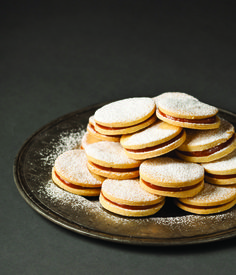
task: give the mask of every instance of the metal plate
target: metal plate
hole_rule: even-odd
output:
[[[20,150],[15,160],[14,167],[14,176],[16,185],[21,195],[30,206],[44,217],[61,226],[80,234],[104,240],[122,243],[140,245],[153,245],[160,246],[181,245],[202,243],[225,239],[236,236],[236,207],[220,214],[210,215],[193,215],[183,211],[175,206],[170,198],[167,198],[166,204],[156,215],[145,218],[128,218],[115,215],[104,210],[100,205],[97,198],[86,198],[68,193],[55,186],[51,180],[51,170],[55,159],[58,155],[67,150],[79,147],[81,138],[86,128],[89,117],[94,114],[95,110],[103,105],[97,105],[68,114],[44,126],[29,138],[24,144]],[[236,126],[236,115],[224,110],[220,110],[219,115],[229,121]]]

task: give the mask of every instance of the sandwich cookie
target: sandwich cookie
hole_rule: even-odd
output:
[[[195,196],[191,198],[185,198],[176,200],[176,205],[180,208],[186,211],[197,214],[213,214],[225,211],[233,207],[236,203],[236,187],[225,187],[213,185],[205,183],[203,190]]]
[[[209,162],[219,159],[227,155],[233,151],[236,147],[236,142],[234,126],[226,120],[221,119],[221,123],[219,128],[217,129],[205,131],[206,130],[186,130],[187,137],[185,141],[176,151],[177,155],[182,159],[192,162],[196,162],[200,163]]]
[[[163,206],[165,202],[165,197],[160,196],[151,194],[147,192],[140,187],[138,179],[126,180],[122,180],[106,179],[103,184],[101,192],[99,198],[101,205],[107,210],[114,213],[125,216],[139,217],[152,215],[159,211]]]
[[[88,145],[96,142],[101,141],[101,140],[92,135],[88,132],[85,132],[85,133],[82,138],[81,141],[80,149],[85,149]]]
[[[228,155],[227,156],[215,161],[207,163],[202,163],[203,168],[204,166],[205,172],[205,180],[210,183],[220,185],[229,185],[236,184],[236,150],[233,151],[233,152]]]
[[[153,124],[147,128],[140,131],[132,134],[122,135],[120,142],[122,146],[123,146],[128,157],[134,159],[145,159],[154,157],[162,155],[167,153],[175,149],[181,145],[185,141],[186,137],[185,131],[180,127],[168,124],[162,121],[158,121]]]
[[[77,149],[73,150],[67,151],[57,157],[55,164],[52,171],[52,179],[56,185],[69,192],[72,193],[84,196],[98,196],[100,193],[102,183],[105,179],[103,177],[92,174],[87,168],[87,160],[86,155],[84,150]]]
[[[102,134],[97,131],[96,131],[95,127],[95,123],[94,116],[92,116],[89,118],[89,122],[87,126],[87,132],[91,135],[98,139],[102,140],[118,142],[120,141],[120,136],[118,135],[108,135]]]
[[[120,135],[125,134],[132,133],[145,128],[152,124],[157,119],[155,114],[156,106],[154,100],[150,98],[146,97],[140,97],[138,98],[129,98],[113,102],[102,107],[97,110],[94,115],[95,125],[95,130],[100,133],[106,135]]]
[[[217,117],[218,110],[217,108],[204,103],[200,101],[194,97],[189,95],[185,93],[173,92],[168,92],[154,98],[157,106],[156,114],[158,118],[170,124],[186,128],[207,130],[205,129],[213,129],[218,128],[220,124],[220,120],[218,116]]]
[[[170,197],[183,198],[193,196],[200,192],[204,185],[204,169],[201,165],[193,163],[186,162],[181,160],[168,157],[159,157],[150,159],[143,162],[140,166],[140,184],[143,189],[153,194]]]
[[[123,148],[119,142],[102,141],[88,145],[85,149],[86,154],[88,159],[87,166],[90,171],[94,173],[107,178],[120,179],[126,179],[135,178],[139,176],[139,167],[142,161],[135,160],[128,158],[125,153]]]

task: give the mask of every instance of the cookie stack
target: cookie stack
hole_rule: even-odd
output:
[[[166,197],[174,198],[177,206],[186,211],[198,214],[205,214],[222,212],[236,205],[236,144],[235,131],[233,125],[224,119],[218,116],[218,109],[202,102],[186,93],[168,92],[153,98],[144,97],[123,99],[106,105],[98,109],[89,119],[86,132],[81,143],[81,149],[68,151],[58,157],[53,168],[52,177],[54,182],[63,189],[76,194],[87,196],[99,196],[100,204],[108,211],[121,215],[135,217],[153,215],[163,207]]]

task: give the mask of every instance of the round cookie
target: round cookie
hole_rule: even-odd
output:
[[[101,192],[99,198],[101,205],[107,210],[114,213],[125,216],[139,217],[144,216],[149,216],[154,214],[158,212],[163,206],[165,202],[165,197],[160,196],[151,194],[147,192],[140,187],[138,179],[126,180],[122,180],[106,179],[103,183]]]
[[[96,132],[95,126],[96,122],[95,124],[94,116],[91,116],[89,119],[89,124],[88,122],[87,128],[88,134],[89,132],[91,136],[93,136],[98,139],[101,140],[111,141],[118,142],[120,141],[120,136],[118,135],[108,135],[102,134],[97,131]]]
[[[175,149],[181,145],[185,141],[186,137],[185,131],[180,127],[168,124],[162,121],[158,121],[153,124],[147,128],[135,133],[126,135],[122,135],[120,142],[122,146],[123,146],[128,157],[134,159],[140,159],[140,160],[154,157],[162,155],[167,153]]]
[[[95,124],[94,126],[96,131],[102,134],[107,135],[120,135],[125,134],[132,133],[145,128],[152,124],[157,119],[155,114],[156,106],[154,100],[150,98],[146,97],[139,97],[135,98],[129,98],[113,102],[102,107],[97,110],[94,115]]]
[[[139,167],[142,161],[135,160],[128,158],[125,153],[123,148],[119,142],[102,141],[88,145],[85,149],[88,161],[87,166],[91,172],[102,176],[107,178],[120,179],[126,179],[135,178],[139,176]]]
[[[92,174],[87,168],[87,160],[86,155],[84,150],[77,149],[73,150],[67,151],[57,157],[52,172],[52,179],[58,186],[67,191],[72,193],[84,196],[98,196],[100,193],[102,183],[105,179],[103,177]]]
[[[226,187],[218,186],[206,183],[205,184],[203,190],[198,194],[192,198],[188,198],[180,199],[176,200],[176,205],[180,208],[186,211],[197,214],[213,214],[225,211],[233,207],[236,203],[236,187]]]
[[[205,131],[206,130],[186,130],[187,137],[185,141],[176,151],[177,155],[182,159],[187,161],[200,163],[209,162],[219,159],[227,155],[233,151],[236,147],[236,142],[234,126],[230,123],[224,119],[221,119],[221,123],[219,128],[217,129]]]
[[[86,132],[83,136],[81,140],[81,144],[80,148],[83,149],[84,149],[90,144],[95,143],[99,141],[101,141],[101,140],[97,138],[94,136],[93,136],[88,132]]]
[[[207,130],[205,129],[215,129],[219,127],[220,123],[220,119],[216,114],[218,113],[218,109],[210,105],[204,103],[200,101],[194,97],[185,93],[175,92],[167,92],[155,97],[155,101],[157,106],[156,114],[158,118],[170,124],[186,128]]]
[[[153,194],[157,194],[163,196],[181,198],[193,196],[200,192],[204,185],[204,169],[201,165],[193,163],[186,162],[178,159],[167,157],[158,157],[153,159],[145,160],[140,166],[140,184],[142,188],[149,192]]]
[[[233,151],[233,152],[226,156],[218,160],[212,162],[206,163],[202,163],[203,168],[204,166],[205,172],[205,180],[210,183],[220,185],[229,185],[236,184],[236,150]]]

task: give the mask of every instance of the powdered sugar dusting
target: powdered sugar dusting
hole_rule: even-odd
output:
[[[224,187],[205,183],[204,186],[203,190],[195,196],[191,198],[187,198],[182,200],[184,201],[193,203],[204,204],[213,204],[216,202],[221,203],[219,202],[224,202],[225,200],[232,199],[236,198],[236,187]]]
[[[167,138],[171,137],[179,132],[181,128],[176,126],[171,125],[161,121],[158,121],[149,127],[143,130],[133,134],[127,135],[122,136],[121,140],[121,144],[125,147],[135,146],[138,145],[142,145],[149,144],[149,143],[161,141]]]
[[[52,203],[56,203],[62,206],[68,206],[73,210],[78,210],[78,208],[83,209],[87,211],[91,211],[91,209],[95,209],[97,204],[99,207],[99,201],[95,202],[97,203],[91,202],[87,199],[85,197],[74,194],[73,194],[62,189],[56,185],[55,184],[52,180],[49,180],[46,184],[39,189],[39,196],[42,198],[50,198],[50,199]]]
[[[90,185],[96,185],[100,186],[103,180],[104,179],[98,176],[95,178],[90,172],[87,167],[87,158],[84,150],[76,149],[72,150],[69,150],[65,152],[58,157],[55,162],[55,168],[57,173],[62,177],[70,182],[76,184],[78,183]]]
[[[118,167],[122,165],[126,165],[126,167],[137,167],[139,166],[141,162],[139,161],[128,158],[125,153],[123,148],[119,142],[101,141],[100,142],[94,143],[87,146],[86,146],[85,150],[88,157],[92,157],[92,158],[103,162],[108,165],[112,167]]]
[[[172,216],[162,216],[162,210],[155,215],[150,217],[140,218],[128,218],[113,214],[103,209],[98,200],[90,200],[81,196],[70,193],[58,188],[50,179],[45,186],[40,188],[39,193],[42,200],[50,200],[50,204],[53,204],[56,212],[61,211],[64,213],[65,209],[68,209],[68,214],[67,219],[71,219],[73,223],[81,224],[86,227],[111,234],[144,238],[145,237],[152,239],[153,238],[170,239],[186,237],[193,237],[199,235],[207,235],[226,230],[229,228],[234,228],[236,225],[235,219],[236,211],[235,207],[228,211],[218,214],[200,216],[191,214]]]
[[[57,140],[53,139],[42,149],[39,153],[41,157],[42,164],[45,165],[53,166],[56,159],[59,155],[68,150],[79,148],[81,141],[82,137],[84,136],[85,130],[80,129],[79,128],[77,132],[69,132],[67,131],[60,133]]]
[[[179,116],[192,116],[192,118],[197,117],[209,117],[214,115],[219,111],[216,107],[206,104],[200,101],[192,96],[185,93],[173,92],[162,93],[161,95],[156,97],[155,99],[157,106],[163,109],[174,113]]]
[[[204,169],[201,165],[193,163],[182,161],[177,159],[173,159],[168,157],[160,157],[144,161],[140,166],[140,177],[144,179],[144,181],[146,177],[151,177],[157,180],[155,181],[166,183],[166,184],[175,182],[179,184],[182,183],[186,183],[202,179],[204,175]]]
[[[108,179],[103,182],[102,188],[102,192],[103,191],[107,194],[118,199],[124,200],[130,202],[135,202],[137,203],[151,201],[155,201],[161,197],[159,196],[150,194],[141,188],[138,179],[128,180],[116,180]]]
[[[95,112],[94,117],[95,121],[101,124],[104,123],[106,124],[127,123],[138,120],[146,116],[152,112],[155,108],[155,102],[150,98],[145,97],[142,97],[138,98],[129,98],[113,102],[102,107]]]
[[[236,150],[233,151],[233,152],[228,155],[227,156],[215,161],[207,163],[203,163],[202,165],[205,169],[207,171],[226,172],[229,171],[229,173],[231,173],[236,172]]]
[[[203,145],[210,144],[219,140],[220,141],[219,143],[226,141],[233,135],[234,131],[234,127],[231,123],[226,120],[222,118],[221,119],[221,123],[219,128],[218,129],[210,130],[196,130],[186,129],[187,138],[186,139],[184,143],[180,146],[180,150],[184,149],[187,146],[198,146]]]
[[[100,141],[101,141],[101,140],[92,135],[88,132],[86,132],[82,138],[81,143],[81,145],[83,148],[84,149],[90,144]]]

